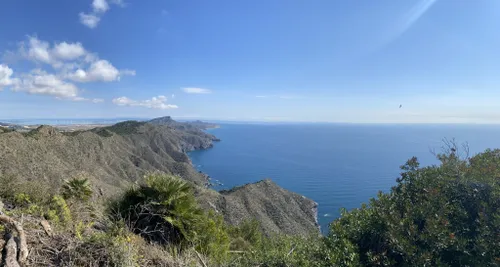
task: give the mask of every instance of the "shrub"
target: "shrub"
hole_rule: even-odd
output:
[[[322,239],[316,234],[312,234],[306,237],[281,235],[276,234],[268,237],[264,237],[262,242],[248,250],[239,252],[233,255],[233,259],[227,262],[224,266],[274,266],[278,267],[285,266],[302,266],[306,267],[319,266],[331,266],[326,263],[324,256],[325,254]]]
[[[72,216],[71,211],[68,206],[64,198],[60,196],[56,195],[57,196],[54,196],[49,204],[49,209],[46,214],[47,219],[49,219],[57,223],[61,223],[63,226],[67,226],[68,224],[72,222]]]
[[[132,188],[125,193],[122,197],[111,205],[111,213],[114,220],[125,220],[128,225],[133,232],[141,235],[149,240],[164,244],[171,243],[179,244],[193,242],[196,237],[196,226],[205,218],[203,212],[198,206],[193,194],[191,186],[185,181],[177,177],[163,174],[151,174],[146,177],[146,184],[141,186]]]
[[[243,250],[249,250],[253,247],[259,247],[264,237],[261,228],[260,223],[256,219],[252,220],[246,220],[236,226],[229,226],[228,231],[232,241],[229,249],[238,251]]]
[[[416,158],[411,159],[401,167],[403,171],[394,188],[387,194],[380,193],[377,199],[372,199],[369,204],[349,212],[343,212],[342,217],[331,224],[330,233],[326,241],[332,265],[360,265],[373,266],[377,265],[406,266],[494,266],[500,263],[500,186],[497,174],[500,160],[500,151],[487,151],[471,158],[461,159],[455,147],[447,153],[438,155],[442,165],[421,168]]]
[[[84,238],[82,242],[75,247],[61,255],[61,263],[65,266],[102,266],[125,267],[134,267],[141,266],[138,261],[140,257],[138,251],[137,247],[134,243],[134,236],[125,229],[113,229],[112,231],[105,233],[96,233]]]
[[[196,227],[197,238],[194,242],[196,250],[204,255],[208,255],[213,262],[218,265],[227,260],[228,258],[228,253],[230,246],[230,237],[227,231],[227,227],[222,216],[210,211],[200,223]]]
[[[63,186],[62,187],[62,196],[66,199],[72,199],[72,198],[85,201],[89,199],[92,195],[93,191],[90,183],[87,178],[74,178],[70,180],[66,180]]]

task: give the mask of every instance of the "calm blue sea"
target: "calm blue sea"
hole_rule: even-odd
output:
[[[459,142],[468,142],[471,152],[476,153],[488,148],[500,148],[500,126],[480,125],[382,125],[338,124],[265,125],[228,124],[209,131],[222,140],[211,149],[191,152],[190,157],[197,168],[224,184],[216,189],[223,189],[256,181],[266,178],[270,178],[283,187],[309,197],[319,203],[319,220],[324,232],[328,230],[328,223],[339,216],[339,210],[343,207],[350,209],[354,208],[376,196],[378,191],[387,191],[394,185],[399,173],[399,166],[412,156],[417,156],[423,165],[437,164],[431,150],[440,151],[443,138],[454,138]]]

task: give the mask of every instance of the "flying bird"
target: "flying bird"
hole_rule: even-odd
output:
[[[402,108],[402,104],[401,105],[400,103],[399,108]]]

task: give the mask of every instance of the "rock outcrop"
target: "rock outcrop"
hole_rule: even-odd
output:
[[[256,219],[260,222],[265,233],[269,234],[273,233],[302,234],[319,233],[320,228],[317,219],[317,203],[303,196],[280,187],[270,180],[263,180],[255,183],[248,184],[215,194],[208,192],[201,193],[199,198],[204,202],[207,208],[211,208],[224,215],[226,221],[231,224],[236,225],[245,220]]]

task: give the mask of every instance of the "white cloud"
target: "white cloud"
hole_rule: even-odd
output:
[[[173,100],[175,98],[175,94],[172,94],[171,97]]]
[[[56,44],[52,50],[52,55],[53,55],[58,58],[64,60],[73,60],[83,56],[87,53],[86,52],[81,43],[71,43],[61,42],[63,43]]]
[[[24,45],[24,43],[21,44],[21,51],[25,57],[26,57],[34,61],[36,61],[48,64],[52,64],[53,60],[49,50],[50,46],[49,42],[42,41],[35,37],[30,36],[28,41],[28,49],[26,52]]]
[[[99,13],[97,12],[102,12],[102,13],[106,12],[109,8],[109,6],[106,0],[93,0],[92,5],[94,12]]]
[[[78,42],[72,43],[65,42],[55,43],[52,47],[48,42],[40,40],[36,37],[28,36],[28,42],[20,42],[19,53],[25,58],[35,62],[48,64],[58,70],[58,76],[62,78],[78,82],[108,82],[120,80],[120,76],[128,75],[133,77],[136,73],[135,70],[125,69],[120,71],[108,61],[99,58],[96,54],[86,50],[82,44]]]
[[[13,70],[6,65],[0,64],[0,90],[2,90],[4,86],[5,87],[13,85],[15,82],[16,84],[16,79],[12,78],[13,72]]]
[[[109,82],[118,80],[120,76],[120,73],[112,64],[105,60],[99,60],[92,63],[88,69],[89,70],[78,69],[73,73],[68,75],[68,78],[74,81],[81,82],[94,82],[96,81]]]
[[[97,16],[93,14],[87,14],[82,12],[80,13],[79,14],[80,22],[86,26],[92,29],[96,27],[100,21],[100,17]]]
[[[91,99],[78,96],[73,96],[75,97],[56,97],[56,99],[63,100],[67,100],[77,102],[85,102],[100,103],[104,102],[104,99],[94,98],[96,99]]]
[[[133,100],[125,96],[113,99],[112,102],[117,105],[122,106],[137,106],[155,109],[163,109],[161,110],[170,109],[174,109],[179,107],[177,105],[167,104],[167,97],[160,95],[161,96],[154,97],[150,99],[141,101]]]
[[[211,90],[202,88],[197,88],[189,87],[187,88],[182,88],[182,89],[185,93],[192,94],[209,94],[213,92]]]
[[[125,7],[125,3],[121,0],[93,0],[91,5],[92,9],[92,13],[88,13],[88,14],[83,12],[79,13],[80,22],[86,26],[92,29],[97,27],[100,21],[102,16],[110,9],[110,7],[109,3],[117,5],[121,7]]]
[[[34,70],[29,74],[23,76],[19,83],[15,84],[12,90],[18,92],[25,92],[29,94],[49,95],[57,97],[62,98],[74,99],[78,97],[79,90],[74,84],[63,81],[53,74],[49,74],[42,70],[36,69],[38,70]]]
[[[80,95],[81,91],[78,88],[72,81],[81,82],[108,82],[120,80],[120,76],[129,75],[133,76],[136,74],[134,70],[126,69],[120,71],[108,61],[99,58],[96,54],[86,50],[82,44],[78,42],[73,43],[69,42],[50,43],[28,35],[28,40],[20,43],[18,51],[15,53],[22,59],[32,61],[36,63],[38,68],[28,73],[17,73],[14,77],[14,71],[6,65],[0,65],[0,90],[9,85],[14,92],[24,92],[30,94],[48,95],[61,99],[75,101],[87,101],[95,103],[103,102],[103,99],[89,99]],[[52,66],[52,72],[48,70]]]
[[[77,102],[88,101],[89,99],[82,97],[78,97],[78,96],[76,97],[72,97],[68,98],[69,100]],[[57,99],[61,99],[63,98],[59,98]]]

